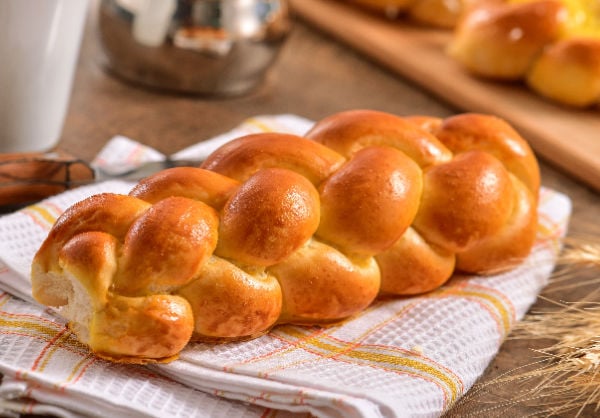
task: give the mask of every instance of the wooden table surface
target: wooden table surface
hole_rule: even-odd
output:
[[[314,119],[318,119],[342,110],[360,108],[371,108],[401,115],[422,114],[445,117],[461,111],[365,58],[361,55],[297,20],[288,41],[264,84],[252,93],[237,98],[208,98],[174,95],[152,91],[125,83],[106,72],[92,17],[88,25],[79,62],[70,106],[59,148],[85,159],[92,159],[111,137],[118,134],[128,136],[168,154],[194,143],[231,129],[248,117],[263,114],[291,113]],[[541,161],[543,184],[569,195],[574,203],[570,234],[593,232],[600,240],[600,228],[594,226],[600,214],[600,196],[543,161]],[[500,352],[481,379],[486,382],[493,377],[535,360],[537,354],[530,349],[541,345],[537,341],[509,340],[502,347]],[[578,300],[586,295],[590,288],[575,287],[558,295],[547,290],[548,296],[570,302]],[[486,394],[460,405],[450,416],[466,416],[479,408]],[[502,416],[520,416],[533,413],[543,414],[542,409],[518,404]],[[511,388],[498,388],[496,395],[512,398]],[[593,413],[584,411],[581,417],[592,417]],[[535,308],[548,304],[540,301]]]

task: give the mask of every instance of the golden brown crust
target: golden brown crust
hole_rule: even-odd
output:
[[[314,184],[317,185],[337,169],[344,161],[342,156],[330,149],[314,142],[294,135],[277,133],[263,133],[259,134],[252,134],[229,142],[210,155],[202,165],[202,168],[213,171],[240,181],[244,181],[261,169],[270,168],[285,168],[301,174]]]
[[[455,154],[475,149],[487,152],[499,159],[512,174],[516,175],[535,195],[540,186],[540,178],[539,167],[533,151],[527,142],[505,121],[497,117],[472,113],[466,113],[447,118],[433,131],[437,138]]]
[[[378,294],[380,282],[379,268],[371,257],[356,258],[352,259],[334,248],[313,239],[291,255],[288,259],[269,268],[269,272],[277,278],[281,286],[283,298],[283,306],[279,323],[312,324],[335,322],[357,313],[368,307]]]
[[[303,244],[314,234],[319,224],[319,195],[314,186],[304,177],[290,170],[275,168],[261,170],[249,178],[228,201],[222,211],[218,245],[216,254],[228,258],[235,259],[244,264],[266,266],[282,261]]]
[[[465,251],[457,254],[457,269],[469,272],[475,272],[488,274],[495,273],[515,267],[528,255],[534,243],[537,231],[537,220],[536,201],[533,196],[519,180],[512,176],[511,180],[513,185],[514,205],[508,220],[502,229],[492,237],[484,238]]]
[[[39,302],[58,307],[79,339],[100,356],[118,362],[135,363],[172,361],[189,340],[226,341],[253,338],[282,323],[324,324],[343,320],[367,308],[378,295],[412,295],[432,291],[447,281],[456,268],[470,272],[489,272],[509,268],[524,259],[532,247],[537,224],[536,209],[539,175],[536,159],[524,140],[502,120],[487,115],[467,114],[444,119],[420,116],[402,118],[380,112],[361,110],[338,113],[317,123],[306,138],[274,133],[249,135],[237,139],[216,151],[202,168],[169,169],[141,181],[128,196],[101,194],[76,203],[61,216],[33,259],[32,270],[33,295]]]
[[[452,252],[444,250],[424,240],[413,228],[409,228],[395,244],[390,248],[375,257],[381,272],[381,285],[380,294],[385,295],[413,295],[425,293],[436,289],[447,281],[454,271],[456,255]]]
[[[400,237],[413,221],[418,209],[422,191],[422,176],[421,171],[414,161],[398,150],[388,147],[370,146],[357,151],[350,160],[321,185],[320,189],[321,203],[321,218],[317,235],[326,241],[331,242],[348,253],[353,253],[365,256],[372,256],[390,247]]]
[[[90,339],[88,343],[94,352],[105,358],[114,359],[126,362],[130,359],[153,359],[160,362],[173,359],[189,341],[193,330],[192,310],[187,300],[179,296],[171,295],[152,295],[144,297],[133,297],[115,296],[111,298],[110,302],[97,312],[90,326]]]
[[[216,209],[222,208],[225,202],[240,185],[238,181],[211,171],[200,169],[193,169],[189,167],[177,167],[164,170],[150,177],[141,180],[132,190],[129,195],[153,204],[168,197],[175,196],[184,197],[203,202]]]
[[[415,125],[431,134],[435,135],[435,133],[444,120],[443,118],[423,115],[414,115],[412,116],[407,116],[403,117],[403,119]]]
[[[432,135],[409,121],[395,115],[383,112],[370,110],[353,110],[338,113],[320,120],[306,135],[306,137],[338,152],[346,158],[350,158],[355,152],[364,147],[377,145],[394,147],[405,153],[421,167],[425,167],[447,161],[451,158],[451,153]]]
[[[247,338],[259,335],[270,329],[280,316],[282,301],[281,289],[278,282],[273,276],[260,271],[252,274],[219,257],[212,257],[203,266],[201,272],[195,280],[178,290],[177,293],[189,301],[195,317],[194,340],[217,340]]]
[[[485,152],[474,150],[460,153],[450,162],[432,167],[424,173],[424,190],[419,211],[414,223],[416,230],[428,241],[448,251],[456,253],[464,251],[485,237],[495,235],[505,224],[512,209],[512,187],[508,173],[496,158]]]
[[[122,245],[118,272],[115,277],[113,290],[121,295],[134,296],[159,293],[167,293],[187,283],[195,277],[203,264],[213,252],[217,243],[218,218],[215,210],[201,202],[182,197],[169,197],[156,203],[132,223]]]

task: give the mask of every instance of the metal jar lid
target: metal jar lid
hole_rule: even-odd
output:
[[[211,95],[237,95],[245,93],[260,84],[275,60],[291,28],[291,23],[287,2],[283,0],[101,0],[98,12],[98,28],[101,45],[107,59],[108,68],[117,75],[127,80],[146,86],[180,92]]]

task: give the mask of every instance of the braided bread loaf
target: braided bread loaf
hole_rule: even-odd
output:
[[[465,114],[443,119],[428,117],[400,117],[376,111],[360,110],[337,113],[319,122],[303,137],[279,133],[252,134],[231,141],[213,153],[200,168],[176,168],[165,170],[139,182],[128,195],[99,194],[73,205],[59,218],[35,256],[32,266],[33,295],[40,303],[58,307],[80,340],[102,357],[123,362],[170,361],[190,340],[223,341],[260,336],[278,323],[325,324],[347,318],[366,308],[379,295],[413,295],[437,289],[457,270],[484,273],[511,268],[527,256],[533,244],[537,226],[536,205],[540,178],[536,158],[525,141],[505,122],[492,116]]]
[[[553,101],[575,107],[587,107],[600,104],[600,3],[592,0],[490,0],[478,4],[467,11],[459,23],[448,49],[449,54],[475,74],[494,79],[525,82],[528,87],[538,94]]]

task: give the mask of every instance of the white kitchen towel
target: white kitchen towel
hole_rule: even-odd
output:
[[[82,385],[110,372],[111,379],[134,388],[147,376],[146,384],[163,397],[165,391],[175,391],[178,411],[194,407],[197,393],[217,403],[229,398],[236,407],[248,406],[250,415],[260,413],[273,414],[275,410],[312,414],[323,417],[435,417],[440,415],[468,390],[485,369],[516,321],[520,320],[547,282],[554,267],[561,237],[565,234],[571,210],[570,199],[544,187],[540,195],[538,240],[529,258],[515,270],[492,276],[456,276],[440,289],[422,296],[379,301],[352,319],[331,327],[278,326],[266,335],[251,341],[212,345],[192,342],[182,353],[179,360],[165,365],[139,366],[115,366],[96,358],[79,345],[62,320],[34,303],[22,302],[5,293],[0,301],[0,370],[12,379],[46,388],[61,388],[65,400],[63,405],[50,396],[48,404],[65,407],[91,396],[97,403],[122,408],[122,399],[131,399],[131,394],[120,398],[107,391],[105,385]],[[0,219],[0,256],[6,267],[0,271],[0,286],[17,296],[29,299],[29,266],[35,252],[57,216],[75,201],[99,192],[126,193],[133,184],[113,181],[72,190]],[[224,142],[246,133],[272,130],[302,134],[311,126],[311,121],[292,115],[254,117],[230,132],[177,153],[174,158],[202,158]],[[160,157],[155,151],[126,138],[119,137],[109,142],[94,163],[109,167],[116,159],[133,164]],[[24,324],[9,324],[13,315]],[[134,411],[142,406],[135,403],[126,405]],[[145,398],[133,389],[135,399]],[[33,390],[28,398],[36,399],[37,393]],[[142,410],[150,415],[157,411]]]

